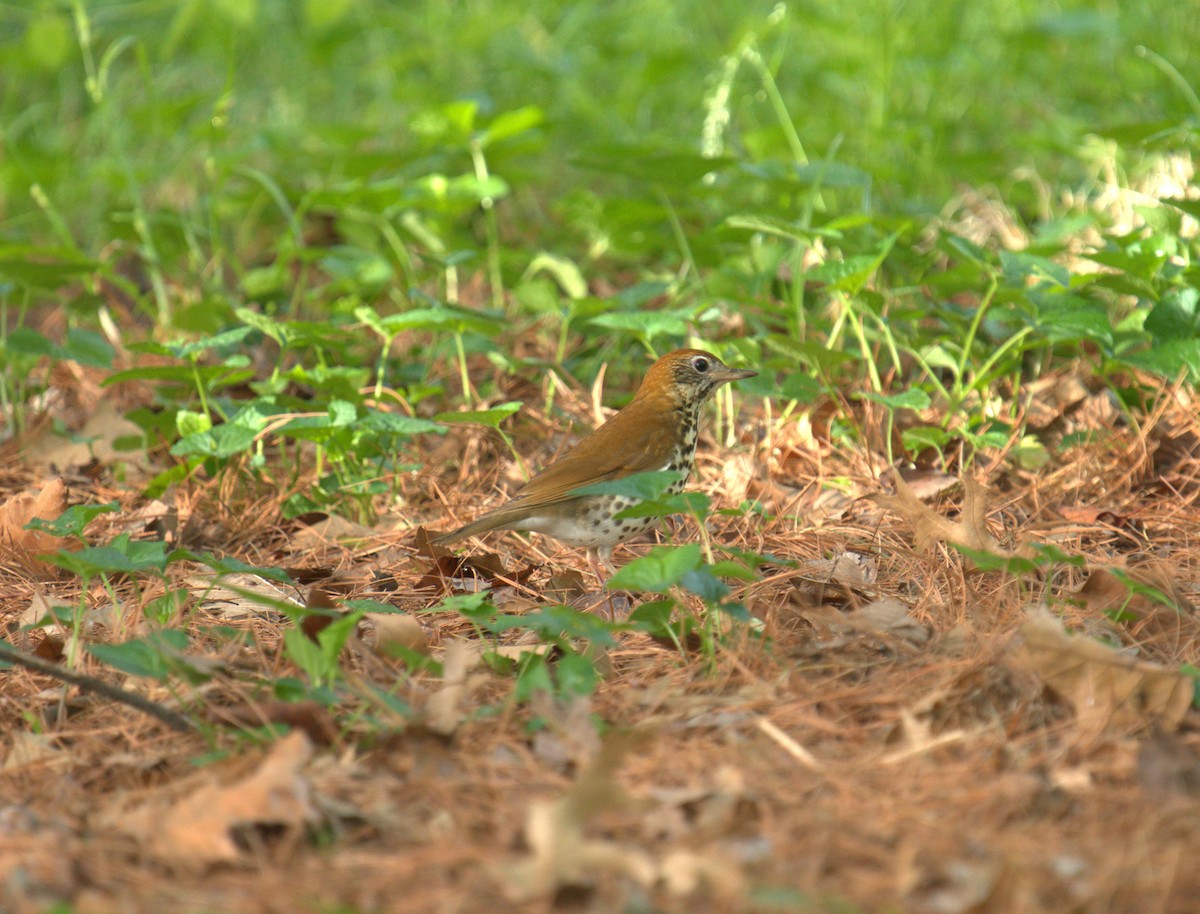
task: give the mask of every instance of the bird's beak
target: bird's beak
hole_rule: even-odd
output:
[[[752,370],[731,368],[726,367],[710,373],[710,377],[715,379],[719,382],[729,382],[741,380],[757,376],[758,372]]]

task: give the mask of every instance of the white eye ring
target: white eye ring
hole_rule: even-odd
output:
[[[697,372],[704,373],[708,371],[710,367],[710,364],[709,360],[702,356],[697,356],[692,361],[692,366]]]

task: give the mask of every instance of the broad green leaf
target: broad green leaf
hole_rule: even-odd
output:
[[[483,148],[529,131],[541,125],[546,118],[542,109],[535,106],[527,106],[497,115],[479,135],[478,142]]]
[[[714,575],[711,569],[705,566],[701,566],[682,575],[679,583],[683,588],[696,595],[709,604],[716,604],[730,594],[729,587],[722,581]]]
[[[371,431],[375,433],[408,437],[428,433],[444,434],[448,429],[437,421],[413,417],[399,413],[385,412],[370,407],[357,424],[358,428]]]
[[[599,315],[588,320],[589,325],[635,334],[649,341],[663,335],[674,336],[685,336],[689,331],[692,314],[686,311],[638,311],[636,312],[612,312]]]
[[[186,436],[173,445],[170,452],[175,456],[203,455],[220,459],[225,459],[244,452],[253,446],[259,431],[254,428],[226,423],[204,432]]]
[[[886,395],[866,391],[856,394],[857,398],[880,403],[893,409],[925,410],[931,405],[931,400],[927,393],[919,388],[911,388],[898,394]]]
[[[637,502],[617,512],[613,517],[617,520],[642,517],[658,517],[678,514],[703,515],[707,513],[711,503],[709,497],[701,492],[690,491],[671,494],[667,494]]]
[[[481,425],[498,429],[500,424],[506,419],[515,413],[523,406],[523,402],[517,401],[511,401],[486,410],[481,410],[458,412],[444,412],[435,416],[435,421],[440,423]]]
[[[62,355],[82,365],[100,368],[111,368],[115,354],[114,349],[104,337],[98,333],[80,328],[70,328],[67,333],[65,344],[62,348]]]
[[[621,567],[607,583],[608,588],[663,593],[679,583],[685,574],[698,568],[703,563],[700,544],[692,543],[680,546],[660,546],[652,548],[647,555],[636,559]]]
[[[531,613],[526,613],[520,617],[529,628],[545,638],[554,640],[563,639],[585,639],[604,646],[610,646],[616,643],[613,634],[615,626],[594,613],[559,605],[544,607]]]
[[[684,479],[683,472],[671,470],[636,472],[624,477],[583,486],[572,491],[572,495],[616,495],[642,500],[659,498],[673,485]]]
[[[58,347],[50,339],[29,327],[19,326],[10,331],[4,339],[4,347],[8,353],[36,356],[50,356],[58,353]]]
[[[166,629],[146,636],[115,644],[101,643],[87,643],[84,648],[93,656],[110,667],[131,675],[163,681],[173,672],[179,672],[181,658],[177,656],[187,649],[189,639],[187,633],[176,629]]]
[[[487,311],[468,311],[447,306],[443,307],[415,309],[382,317],[379,322],[391,336],[407,330],[443,330],[459,333],[473,331],[488,336],[494,335],[504,327],[504,321],[499,314]]]
[[[37,530],[59,537],[82,536],[85,527],[96,517],[106,513],[113,513],[120,510],[119,502],[114,501],[105,504],[91,505],[82,504],[70,506],[54,520],[35,518],[26,525],[26,529]]]

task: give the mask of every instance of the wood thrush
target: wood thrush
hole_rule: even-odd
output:
[[[562,457],[531,478],[509,501],[456,530],[431,540],[437,545],[496,530],[525,530],[544,534],[571,545],[588,547],[590,559],[598,558],[611,573],[613,548],[654,526],[657,517],[616,519],[614,515],[633,504],[637,499],[619,495],[573,495],[579,488],[641,472],[671,470],[684,474],[668,491],[681,491],[693,467],[701,406],[720,384],[756,376],[756,371],[729,368],[711,353],[694,349],[682,349],[666,354],[652,365],[631,402]]]

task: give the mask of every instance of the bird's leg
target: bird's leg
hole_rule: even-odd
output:
[[[594,604],[592,608],[598,608],[601,603],[607,603],[608,608],[607,617],[612,620],[629,613],[633,604],[632,595],[624,591],[609,591],[605,596],[605,581],[615,575],[617,570],[612,561],[613,546],[588,548],[588,558],[591,569],[598,579],[601,599]]]
[[[600,587],[603,588],[607,578],[612,577],[616,572],[616,568],[611,559],[613,549],[611,545],[588,549],[588,559],[592,571],[597,577]],[[607,575],[603,572],[607,570]]]

